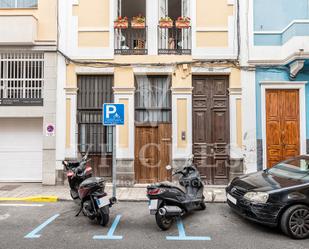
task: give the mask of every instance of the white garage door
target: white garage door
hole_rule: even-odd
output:
[[[1,118],[0,121],[0,181],[35,181],[39,182],[42,181],[42,119],[29,119],[19,118],[13,119]]]

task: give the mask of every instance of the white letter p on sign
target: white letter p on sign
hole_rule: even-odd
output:
[[[110,118],[110,114],[115,114],[116,112],[116,107],[112,105],[107,105],[106,108],[106,117],[107,119]]]

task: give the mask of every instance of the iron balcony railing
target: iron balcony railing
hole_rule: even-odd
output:
[[[186,28],[182,28],[182,29],[174,27],[170,28],[162,28],[158,26],[158,54],[164,54],[185,55],[190,55],[191,53],[191,38],[192,40],[191,31],[191,27]]]
[[[143,28],[136,29],[136,28],[129,27],[125,29],[114,28],[114,32],[115,36],[114,43],[115,41],[114,47],[115,45],[114,53],[117,55],[145,55],[148,53],[147,44],[147,27]]]

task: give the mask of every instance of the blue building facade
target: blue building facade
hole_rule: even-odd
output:
[[[249,63],[255,67],[256,116],[257,160],[258,170],[265,169],[277,161],[283,160],[293,155],[309,153],[309,83],[309,52],[308,48],[309,36],[309,0],[299,0],[295,1],[287,0],[253,0],[252,5],[252,34],[251,44],[249,52]],[[285,99],[278,101],[276,94],[280,94],[280,91],[285,93],[297,94],[298,98],[294,99],[288,97],[294,95],[282,95]],[[295,111],[295,115],[292,119],[290,113]],[[275,106],[281,103],[285,103],[284,106]],[[275,112],[280,109],[280,114]],[[293,109],[288,109],[293,105]]]

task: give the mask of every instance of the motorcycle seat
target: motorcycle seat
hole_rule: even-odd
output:
[[[157,183],[157,186],[160,187],[175,188],[179,190],[184,193],[186,193],[186,189],[183,186],[175,184],[171,182],[167,181],[163,182]]]

